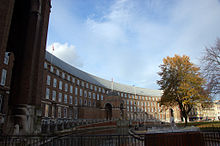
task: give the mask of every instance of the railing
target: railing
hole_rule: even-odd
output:
[[[205,143],[206,146],[220,146],[220,131],[218,132],[205,132],[201,133],[203,134],[203,139]]]
[[[195,135],[189,136],[191,135],[190,133],[186,135],[182,135],[179,133],[165,134],[166,136],[158,134],[152,135],[148,135],[148,134],[144,136],[144,140],[128,135],[85,135],[81,136],[77,135],[65,136],[60,137],[56,136],[35,136],[31,135],[27,136],[26,135],[14,136],[0,136],[0,146],[146,146],[152,144],[153,141],[157,146],[158,144],[167,145],[171,144],[171,141],[175,141],[176,145],[182,145],[186,144],[187,141],[186,141],[185,137],[190,137],[190,138],[187,144],[195,145],[216,146],[220,146],[220,132],[202,132],[201,135],[201,139],[199,139],[199,135]],[[195,143],[193,143],[193,138],[198,140],[194,140]],[[160,141],[159,144],[157,141]],[[157,143],[155,143],[156,140]]]
[[[58,137],[38,136],[1,136],[0,139],[0,146],[41,146],[39,145],[46,146],[144,146],[144,141],[139,140],[132,137],[133,136],[125,135],[93,135],[79,136],[73,135],[71,136]]]

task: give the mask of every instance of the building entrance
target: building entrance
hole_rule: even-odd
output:
[[[112,105],[109,103],[108,102],[105,106],[106,118],[107,120],[111,120],[112,118]]]

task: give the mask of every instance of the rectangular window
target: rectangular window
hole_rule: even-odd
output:
[[[51,78],[48,74],[47,76],[47,85],[50,85],[50,82]]]
[[[75,97],[75,105],[78,105],[77,97]]]
[[[84,99],[84,105],[87,106],[87,101],[88,100]]]
[[[72,104],[72,101],[73,97],[71,95],[69,98],[69,103]]]
[[[78,89],[79,88],[75,87],[75,95],[78,95]]]
[[[65,90],[67,93],[68,89],[68,85],[69,84],[65,83]]]
[[[74,119],[78,119],[78,113],[77,109],[74,109]]]
[[[133,107],[131,105],[130,110],[132,113],[133,111]]]
[[[47,64],[48,63],[44,62],[44,68],[47,69]]]
[[[94,90],[97,91],[97,87],[95,86],[94,85]]]
[[[83,101],[81,97],[79,100],[79,105],[82,106],[82,101]]]
[[[80,85],[80,80],[77,79],[77,85]]]
[[[99,100],[99,94],[97,94],[97,100]]]
[[[53,72],[53,70],[54,70],[52,65],[51,64],[50,71]]]
[[[91,83],[90,88],[92,91],[93,89],[93,85]]]
[[[91,100],[88,101],[88,106],[91,106]]]
[[[65,79],[65,74],[66,73],[62,72],[62,78]]]
[[[129,111],[129,106],[127,106],[127,111]]]
[[[49,115],[49,105],[47,104],[45,104],[45,117],[48,117]]]
[[[56,91],[53,90],[52,95],[52,100],[55,101],[56,101]]]
[[[124,97],[127,98],[127,94],[125,92]]]
[[[69,118],[72,119],[72,111],[73,113],[72,109],[69,109]]]
[[[56,107],[52,106],[52,112],[51,112],[53,119],[55,116],[55,108]]]
[[[129,105],[129,100],[127,100],[127,105]]]
[[[103,100],[103,95],[101,95],[101,100]]]
[[[123,97],[123,93],[121,93],[121,97]]]
[[[59,81],[59,89],[62,90],[62,81]]]
[[[87,92],[88,91],[84,90],[84,95],[85,99],[87,96]]]
[[[91,98],[91,92],[88,92],[88,97]]]
[[[84,82],[82,80],[81,84],[83,88],[84,86]]]
[[[93,93],[93,99],[96,99],[95,93]]]
[[[67,80],[70,81],[70,75],[67,75]]]
[[[57,68],[56,73],[56,75],[59,76],[59,70]]]
[[[105,93],[105,89],[103,87],[102,92],[103,93]]]
[[[76,78],[72,77],[72,82],[75,83],[75,79]]]
[[[67,94],[64,94],[64,103],[67,103]]]
[[[62,93],[59,93],[58,97],[59,95],[59,97],[58,101],[61,102],[62,102]]]
[[[58,118],[61,118],[61,107],[58,107]]]
[[[74,86],[70,85],[70,93],[73,93],[73,87]]]
[[[99,92],[101,92],[101,88],[99,86]]]
[[[57,80],[58,79],[54,78],[53,83],[53,87],[56,88],[57,86]]]
[[[86,83],[86,88],[88,88],[88,83]]]
[[[50,89],[48,88],[46,88],[46,97],[44,98],[49,99],[50,91]]]
[[[81,88],[80,91],[80,96],[82,97],[83,92]]]
[[[0,113],[2,113],[3,107],[3,95],[0,94]]]

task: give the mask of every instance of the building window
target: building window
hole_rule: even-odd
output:
[[[85,98],[84,100],[84,104],[86,107],[87,103],[87,100]]]
[[[68,85],[69,84],[65,83],[65,90],[67,93],[68,89]]]
[[[97,102],[93,101],[93,106],[96,107],[96,103]]]
[[[49,113],[49,105],[47,104],[45,104],[45,117],[48,117]]]
[[[58,107],[58,118],[61,118],[61,107]]]
[[[129,111],[129,106],[127,106],[127,111]]]
[[[62,72],[62,78],[65,79],[65,74],[66,73]]]
[[[75,79],[76,78],[72,77],[72,82],[75,83]]]
[[[88,101],[88,106],[91,106],[91,100]]]
[[[129,100],[127,100],[127,105],[129,105]]]
[[[44,98],[49,99],[50,91],[50,89],[48,88],[46,88],[46,97]]]
[[[86,83],[86,88],[88,88],[88,83]]]
[[[103,95],[101,95],[101,100],[103,100]]]
[[[132,99],[130,102],[130,105],[132,105]]]
[[[95,86],[94,85],[94,90],[97,91],[97,87]]]
[[[54,70],[52,65],[51,64],[50,71],[53,72],[53,70]]]
[[[121,97],[123,97],[123,93],[121,93]]]
[[[93,85],[91,83],[90,88],[92,91],[93,89]]]
[[[44,68],[47,69],[47,64],[48,63],[44,62]]]
[[[71,95],[69,98],[69,103],[72,104],[72,101],[73,97]]]
[[[95,93],[93,93],[93,99],[96,99]]]
[[[103,93],[105,93],[105,89],[103,87],[102,92]]]
[[[133,111],[133,107],[131,105],[130,110],[132,113]]]
[[[56,74],[58,77],[60,73],[58,69],[56,70]]]
[[[91,92],[88,92],[88,97],[91,98]]]
[[[87,92],[88,91],[84,90],[84,95],[85,99],[87,96]]]
[[[101,88],[99,86],[99,92],[101,92]]]
[[[80,91],[80,96],[82,97],[83,92],[81,88]]]
[[[58,79],[54,78],[53,83],[53,87],[56,88],[57,86],[57,80]]]
[[[82,80],[81,84],[83,88],[84,86],[84,82]]]
[[[52,95],[52,100],[55,101],[56,101],[56,91],[53,90]]]
[[[77,85],[80,85],[80,80],[77,80]]]
[[[47,85],[50,85],[50,82],[51,78],[48,74],[47,76]]]
[[[59,81],[59,89],[62,90],[62,81]]]
[[[78,119],[78,113],[77,109],[74,109],[74,119]]]
[[[62,114],[64,114],[64,118],[68,117],[67,116],[67,108],[63,108],[64,113]]]
[[[97,100],[99,100],[99,94],[97,94]]]
[[[78,104],[77,97],[75,97],[75,105],[77,105]]]
[[[72,109],[69,109],[69,118],[72,119],[72,111],[73,113]]]
[[[79,101],[79,105],[82,106],[82,98],[80,98]]]
[[[67,103],[67,94],[64,94],[64,103]]]
[[[0,113],[2,113],[3,107],[3,95],[0,94]]]
[[[55,115],[55,108],[56,107],[52,106],[52,110],[51,114],[53,115],[51,115],[54,119]]]
[[[74,86],[70,85],[70,93],[73,93],[73,87]]]
[[[59,93],[58,97],[59,95],[59,97],[58,101],[61,102],[62,102],[62,93]]]
[[[70,81],[70,75],[67,75],[67,80]]]
[[[127,98],[127,94],[125,92],[124,97]]]
[[[78,95],[78,89],[79,88],[75,87],[75,95]]]

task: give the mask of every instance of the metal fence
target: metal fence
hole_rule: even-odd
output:
[[[220,131],[216,132],[205,132],[201,133],[203,134],[203,139],[205,143],[206,146],[220,146]]]
[[[151,138],[146,135],[145,136],[144,140],[139,138],[136,138],[132,136],[128,135],[86,135],[82,136],[76,135],[57,137],[59,136],[30,136],[32,135],[27,136],[23,135],[19,136],[0,136],[0,146],[144,146],[148,145],[150,141],[161,141],[160,145],[163,139],[164,139],[163,145],[166,145],[166,140],[158,134]],[[201,135],[202,136],[201,143],[202,143],[206,146],[220,146],[220,132],[202,132]],[[174,141],[178,141],[176,145],[184,145],[184,142],[181,136],[176,139],[171,139]],[[199,141],[197,141],[198,145]]]

